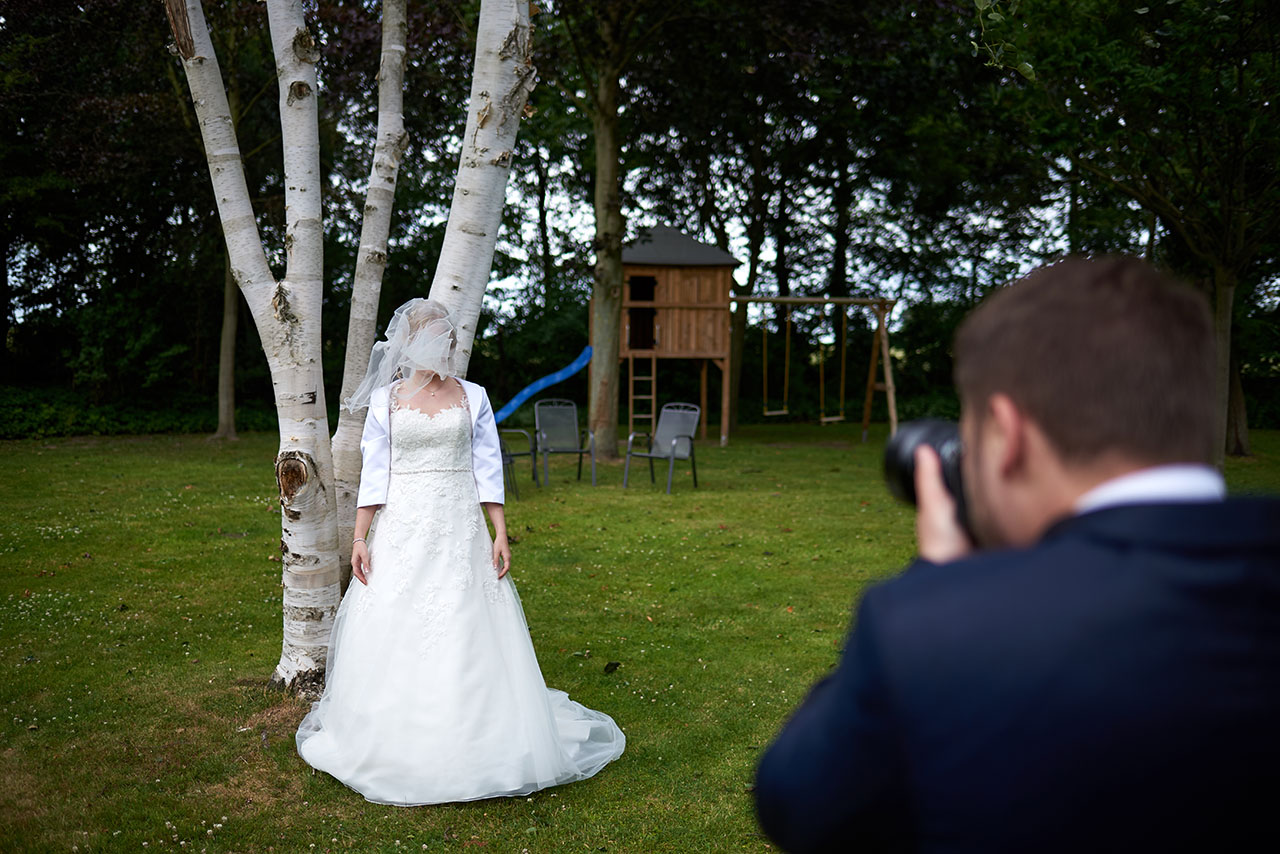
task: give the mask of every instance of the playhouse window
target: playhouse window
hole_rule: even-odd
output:
[[[632,307],[628,309],[629,329],[628,346],[633,350],[652,350],[656,344],[655,327],[656,309]],[[632,302],[651,302],[655,300],[657,281],[653,276],[633,276],[628,280],[629,297]]]

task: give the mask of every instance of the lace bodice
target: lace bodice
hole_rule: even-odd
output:
[[[472,471],[471,421],[469,412],[464,403],[441,410],[434,415],[407,407],[393,408],[391,414],[391,475],[429,472]]]
[[[383,546],[427,559],[433,569],[419,578],[427,590],[414,599],[423,609],[447,609],[448,602],[437,597],[438,588],[469,589],[473,580],[473,563],[467,555],[484,529],[472,468],[471,421],[466,404],[444,408],[433,415],[408,407],[391,409],[391,465],[387,504],[378,516],[374,538],[375,573],[381,572],[362,601],[371,602],[385,584],[396,597],[408,592],[420,567],[409,561],[393,561],[389,566],[377,567],[377,550]],[[424,623],[433,633],[441,627],[438,619]],[[492,583],[497,581],[496,574],[490,573]],[[489,554],[486,546],[480,553]]]

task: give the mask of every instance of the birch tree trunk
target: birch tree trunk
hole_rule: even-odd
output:
[[[233,274],[249,306],[265,350],[273,382],[280,432],[280,444],[275,466],[282,510],[283,650],[272,679],[295,688],[317,683],[323,678],[329,634],[338,599],[339,573],[336,557],[336,521],[331,454],[321,372],[320,331],[322,260],[318,134],[315,95],[315,48],[298,2],[269,1],[268,14],[276,56],[285,157],[287,270],[284,280],[276,282],[269,268],[252,209],[231,115],[200,0],[165,0],[200,126]]]
[[[238,325],[239,289],[233,274],[230,255],[224,253],[224,284],[223,315],[220,339],[218,385],[218,426],[212,438],[234,440],[238,438],[235,427],[235,347]],[[237,129],[242,113],[242,108],[237,76],[232,74],[226,92],[233,129]],[[188,127],[192,130],[188,109],[183,111]],[[231,39],[232,62],[235,61],[235,40]]]
[[[382,11],[382,48],[378,80],[378,127],[354,275],[340,400],[344,400],[353,394],[365,375],[376,334],[376,324],[381,287],[387,259],[388,243],[398,171],[410,140],[403,123],[403,94],[407,44],[407,23],[406,0],[384,0]],[[364,408],[355,413],[341,410],[332,443],[335,468],[335,489],[338,505],[338,555],[343,591],[351,576],[349,545],[353,539],[356,504],[362,460],[359,445],[365,414]]]
[[[440,257],[429,295],[454,313],[458,339],[457,374],[465,376],[473,348],[476,326],[489,278],[516,136],[528,97],[537,79],[532,60],[528,0],[484,0],[481,7],[473,78],[456,184]]]

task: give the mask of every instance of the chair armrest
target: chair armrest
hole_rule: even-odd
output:
[[[524,436],[528,444],[529,449],[528,452],[521,452],[522,456],[525,453],[531,454],[534,453],[534,442],[533,438],[528,431],[518,428],[503,428],[499,430],[500,440],[503,434],[508,433],[518,433]]]
[[[631,453],[634,441],[637,436],[643,436],[647,439],[649,438],[649,434],[641,431],[636,431],[629,434],[627,442],[627,454]]]
[[[680,439],[688,439],[690,444],[691,452],[693,447],[694,438],[692,435],[678,434],[673,436],[671,444],[672,452],[673,457]]]
[[[586,431],[587,437],[586,447],[594,456],[594,431],[588,428]],[[616,444],[615,449],[616,451]]]

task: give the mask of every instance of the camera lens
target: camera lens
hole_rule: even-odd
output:
[[[915,485],[915,450],[922,444],[927,444],[936,451],[941,461],[944,484],[957,504],[957,518],[968,531],[967,515],[961,478],[962,447],[958,425],[954,422],[938,419],[919,419],[902,424],[886,445],[884,456],[884,475],[889,491],[898,499],[913,505],[917,504]]]

